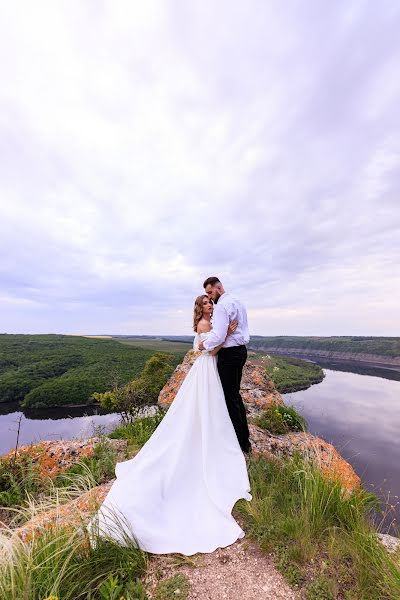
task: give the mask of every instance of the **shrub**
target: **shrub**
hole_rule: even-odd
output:
[[[255,424],[267,430],[273,434],[283,434],[289,431],[306,431],[306,421],[293,407],[283,406],[273,403],[266,408],[261,414],[261,415],[254,418]]]
[[[158,398],[159,393],[173,372],[175,367],[175,358],[173,354],[157,353],[145,363],[144,369],[140,377],[121,387],[115,386],[112,390],[101,393],[96,392],[92,394],[92,398],[100,402],[100,405],[107,410],[118,412],[125,423],[133,422],[139,415],[144,407],[156,403]]]
[[[23,454],[15,459],[12,457],[6,457],[0,458],[0,507],[9,507],[22,504],[26,497],[27,493],[32,494],[36,493],[43,488],[43,482],[40,477],[40,469],[39,465],[35,465],[28,454]]]
[[[145,444],[154,432],[166,413],[166,410],[159,407],[155,415],[145,417],[138,419],[133,422],[124,424],[117,427],[109,436],[110,438],[119,439],[124,439],[128,440],[128,443],[135,448],[140,448]]]
[[[333,600],[337,597],[336,590],[336,585],[334,581],[330,579],[323,575],[320,575],[308,584],[305,589],[305,596],[307,600]]]

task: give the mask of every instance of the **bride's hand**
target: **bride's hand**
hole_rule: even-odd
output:
[[[229,325],[227,333],[227,335],[233,334],[235,331],[238,325],[238,321],[237,320],[233,320]]]

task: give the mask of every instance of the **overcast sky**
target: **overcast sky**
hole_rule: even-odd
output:
[[[208,275],[219,275],[226,289],[238,295],[247,306],[252,335],[400,335],[400,37],[400,1],[375,2],[354,0],[232,1],[27,1],[1,2],[0,15],[0,332],[23,333],[138,334],[190,334],[193,302]]]

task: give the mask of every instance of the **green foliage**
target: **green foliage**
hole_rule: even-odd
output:
[[[124,385],[139,375],[148,359],[155,353],[151,350],[123,344],[112,339],[100,339],[63,335],[18,335],[0,334],[0,402],[11,401],[20,401],[25,408],[42,408],[50,406],[89,404],[92,392],[103,392],[117,385]],[[174,353],[172,360],[174,366],[180,362],[182,354]]]
[[[306,431],[306,420],[296,411],[294,407],[287,406],[283,406],[276,404],[271,404],[258,416],[254,417],[255,424],[267,430],[273,434],[283,434],[292,431]]]
[[[146,592],[143,584],[139,579],[135,582],[121,583],[119,578],[116,576],[110,575],[103,583],[100,587],[98,593],[95,597],[99,598],[99,600],[150,600]],[[93,596],[90,596],[89,600]]]
[[[309,350],[317,350],[356,353],[366,353],[393,357],[400,356],[400,337],[360,336],[341,336],[321,337],[315,336],[311,337],[293,336],[252,336],[250,341],[249,348],[259,351],[280,350],[284,350],[289,348],[302,350],[306,353]]]
[[[27,455],[18,456],[16,460],[12,457],[0,457],[0,507],[10,507],[20,505],[26,500],[27,494],[35,494],[43,489],[43,482],[39,477],[39,471],[38,466],[33,463],[31,458]]]
[[[100,436],[100,440],[95,447],[92,455],[88,457],[84,455],[78,462],[73,465],[66,471],[56,477],[54,483],[55,486],[68,486],[77,475],[85,475],[90,474],[94,485],[99,485],[109,480],[115,476],[115,467],[118,459],[118,455],[116,450],[104,436]]]
[[[157,353],[146,362],[143,372],[139,378],[140,384],[146,392],[152,402],[156,402],[160,391],[173,373],[175,366],[173,354]]]
[[[400,597],[400,560],[389,555],[379,541],[371,519],[372,511],[377,509],[378,501],[376,497],[363,489],[349,494],[344,493],[340,482],[324,479],[320,470],[311,460],[297,456],[293,459],[269,461],[265,456],[247,458],[248,470],[253,498],[251,503],[240,501],[235,507],[245,520],[249,536],[257,540],[263,550],[274,553],[277,566],[293,585],[304,586],[309,598],[362,598],[366,600],[393,600]]]
[[[126,600],[147,600],[143,586],[137,582],[144,575],[147,564],[147,556],[121,528],[122,544],[99,536],[94,527],[90,533],[92,544],[89,540],[89,532],[82,522],[79,527],[63,526],[55,526],[23,543],[11,532],[2,532],[0,542],[6,550],[0,562],[0,596],[2,600],[40,599],[55,597],[61,600],[99,600],[122,597]],[[7,540],[13,540],[12,546]]]
[[[321,382],[324,377],[323,369],[317,364],[304,360],[288,357],[280,357],[269,354],[261,353],[257,353],[256,360],[259,360],[266,369],[276,388],[281,393],[286,393],[308,388],[313,384]]]
[[[329,578],[324,575],[320,575],[308,584],[305,588],[305,596],[306,600],[334,600],[337,598],[335,581]]]
[[[186,599],[189,593],[190,589],[190,584],[187,576],[181,573],[178,573],[158,583],[155,592],[155,600],[174,600],[178,597],[184,600]]]
[[[95,393],[91,396],[105,409],[118,412],[121,416],[124,422],[132,422],[137,418],[144,406],[156,403],[158,398],[159,393],[173,372],[175,367],[174,355],[161,353],[157,353],[146,362],[142,374],[136,379],[121,387],[115,386],[111,391],[107,391],[103,393]]]
[[[277,568],[284,576],[290,585],[294,587],[298,587],[302,582],[304,578],[302,571],[298,565],[294,562],[290,555],[290,548],[283,544],[277,544],[275,548],[275,565]]]
[[[130,448],[137,449],[142,447],[148,440],[154,432],[166,413],[166,410],[162,409],[159,407],[155,415],[145,417],[135,420],[135,421],[118,426],[109,436],[110,438],[117,439],[126,439]]]

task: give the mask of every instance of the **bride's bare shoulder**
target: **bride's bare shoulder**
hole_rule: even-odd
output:
[[[210,322],[204,319],[201,319],[197,325],[197,333],[205,333],[211,330],[211,326]]]

